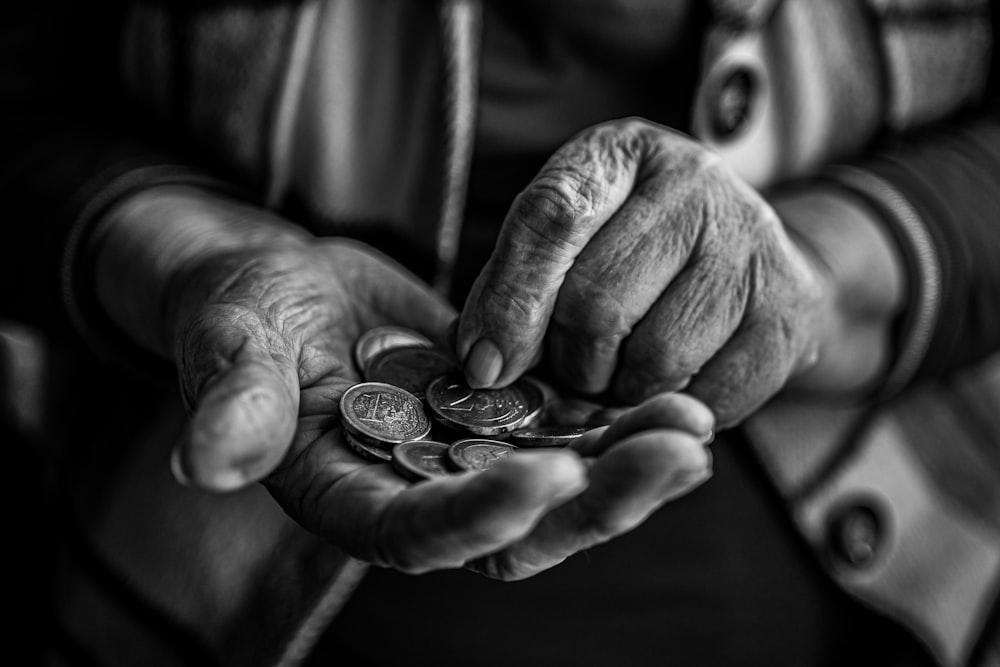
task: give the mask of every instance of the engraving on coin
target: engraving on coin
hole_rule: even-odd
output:
[[[394,468],[403,476],[414,481],[446,476],[452,474],[448,466],[448,457],[449,445],[444,443],[432,441],[408,441],[395,446],[392,451],[392,461]]]
[[[466,430],[477,435],[496,435],[515,429],[522,423],[527,412],[524,396],[517,383],[502,389],[472,389],[456,374],[435,379],[427,388],[426,397],[427,403],[438,419],[447,426]]]
[[[516,448],[506,443],[487,439],[470,438],[459,440],[452,444],[448,450],[448,456],[453,464],[462,470],[485,471],[514,452]]]
[[[365,380],[372,382],[382,382],[402,388],[420,398],[424,396],[427,387],[431,381],[443,375],[458,372],[461,368],[455,358],[436,348],[410,347],[390,348],[379,352],[369,360],[365,372]]]
[[[343,431],[345,439],[352,449],[363,457],[376,462],[391,461],[392,459],[391,450],[386,448],[377,446],[372,443],[367,442],[344,429]]]
[[[387,349],[402,347],[417,347],[428,348],[433,347],[433,343],[420,333],[403,327],[393,326],[379,326],[367,331],[359,337],[355,344],[354,351],[355,362],[359,370],[364,373],[367,365],[377,354]]]
[[[536,427],[520,428],[508,434],[506,442],[519,447],[528,448],[551,447],[565,447],[591,429],[587,427],[555,426],[540,426]]]
[[[395,444],[411,440],[418,440],[426,437],[430,430],[430,424],[419,399],[403,389],[384,383],[368,382],[355,385],[346,391],[341,399],[340,407],[345,429],[378,441]]]

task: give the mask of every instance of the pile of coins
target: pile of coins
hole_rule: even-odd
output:
[[[405,328],[385,326],[368,331],[355,343],[355,362],[365,381],[348,389],[341,398],[340,407],[345,438],[350,446],[362,456],[376,462],[390,462],[398,473],[413,482],[468,471],[484,471],[519,448],[563,447],[595,426],[613,421],[616,411],[579,399],[562,400],[545,384],[526,375],[507,387],[498,389],[474,389],[466,385],[458,359],[417,332]]]

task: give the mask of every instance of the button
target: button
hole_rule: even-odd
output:
[[[752,100],[756,87],[756,78],[747,67],[740,67],[733,70],[720,85],[717,92],[713,103],[710,107],[711,111],[711,129],[716,140],[720,141],[732,138],[744,128],[750,116],[752,105]]]
[[[841,563],[855,569],[863,569],[869,566],[877,559],[882,542],[882,522],[876,510],[869,504],[855,501],[845,506],[831,517],[828,536],[829,544],[835,558]]]

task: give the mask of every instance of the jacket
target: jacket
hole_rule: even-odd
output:
[[[1000,664],[1000,452],[996,400],[1000,400],[1000,365],[991,357],[1000,339],[1000,226],[993,215],[1000,205],[1000,129],[993,60],[996,4],[981,0],[714,0],[692,115],[694,134],[764,192],[808,179],[822,180],[865,200],[881,214],[905,256],[911,291],[892,370],[880,393],[865,404],[838,406],[779,396],[743,426],[800,530],[828,572],[850,595],[885,612],[914,633],[943,665]],[[479,4],[472,0],[422,2],[346,0],[244,3],[208,1],[139,3],[108,14],[105,29],[117,39],[103,46],[77,34],[66,46],[90,51],[85,67],[120,67],[121,78],[69,80],[64,60],[43,58],[7,77],[2,131],[11,156],[1,168],[8,186],[0,197],[19,220],[2,264],[5,314],[54,332],[72,330],[93,349],[120,357],[128,348],[101,316],[87,285],[89,246],[108,207],[139,187],[178,182],[232,189],[272,209],[299,211],[317,233],[370,234],[374,228],[398,235],[432,263],[436,284],[446,286],[456,252],[475,121]],[[258,488],[220,501],[172,486],[165,461],[183,414],[166,387],[148,389],[163,402],[128,398],[123,405],[162,425],[154,445],[116,460],[122,472],[97,502],[82,489],[73,502],[81,527],[76,564],[63,573],[64,621],[79,636],[88,636],[88,610],[101,606],[102,581],[169,627],[193,630],[199,641],[170,648],[182,664],[195,655],[234,664],[295,664],[362,575],[365,567],[292,525]],[[119,632],[140,633],[151,646],[170,644],[167,634],[137,629],[141,622],[121,613]],[[316,108],[304,92],[319,82],[338,93]],[[139,529],[138,505],[158,516],[156,527]],[[304,137],[318,138],[330,151],[303,149]],[[149,370],[156,363],[132,353],[129,362]],[[187,573],[168,566],[182,558],[193,565]],[[26,279],[37,289],[9,289]]]

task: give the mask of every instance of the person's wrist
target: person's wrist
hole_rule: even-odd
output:
[[[190,186],[167,185],[138,192],[119,202],[105,216],[100,244],[95,250],[95,276],[98,301],[113,323],[137,344],[166,358],[171,358],[173,333],[179,320],[200,296],[211,292],[213,286],[200,283],[222,273],[205,269],[223,262],[231,254],[259,248],[271,249],[302,244],[307,232],[264,210],[213,191]]]
[[[789,380],[789,386],[801,391],[847,399],[866,396],[881,382],[892,359],[892,327],[904,303],[905,277],[898,251],[875,212],[858,199],[836,190],[819,186],[811,186],[798,191],[784,193],[771,201],[790,235],[805,252],[813,256],[818,270],[827,272],[827,316],[817,331],[819,348],[818,361]]]

